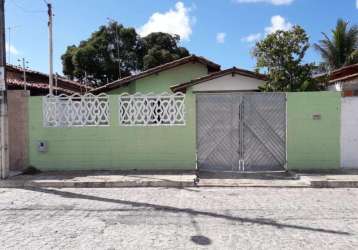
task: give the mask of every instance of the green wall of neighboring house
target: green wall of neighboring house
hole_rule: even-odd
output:
[[[288,168],[291,170],[318,169],[334,169],[340,167],[340,123],[341,97],[339,92],[303,92],[301,93],[287,93],[287,148]],[[314,119],[312,115],[320,115],[320,119]]]
[[[120,127],[118,120],[118,94],[125,92],[133,93],[137,92],[146,93],[153,92],[158,94],[164,92],[170,92],[170,86],[197,78],[206,75],[208,71],[205,65],[197,63],[183,65],[136,81],[125,87],[110,92],[110,127],[57,128],[44,128],[42,120],[42,97],[29,97],[29,161],[31,165],[41,170],[89,170],[93,169],[102,170],[129,170],[133,169],[150,170],[171,169],[176,170],[194,170],[196,166],[196,158],[195,97],[189,90],[185,95],[185,104],[186,126],[134,127]],[[48,144],[48,152],[44,153],[37,152],[36,144],[37,140],[46,140]]]

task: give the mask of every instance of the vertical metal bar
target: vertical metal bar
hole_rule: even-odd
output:
[[[242,162],[243,166],[242,167],[244,172],[245,170],[245,132],[244,128],[245,124],[245,117],[246,119],[245,112],[245,104],[246,99],[243,95],[242,100]]]
[[[233,136],[234,136],[232,132],[233,132],[235,128],[234,125],[234,104],[235,106],[234,98],[233,94],[230,94],[231,103],[230,101],[231,107],[230,113],[231,119],[231,124],[230,122],[231,128],[230,126],[230,131],[229,131],[231,135],[230,137],[231,141],[231,145],[232,147],[236,146],[234,144]],[[234,169],[236,166],[236,152],[234,151],[232,151],[231,158],[231,171],[234,171]]]
[[[285,138],[284,136],[285,140],[285,162],[284,169],[287,170],[288,170],[288,158],[287,149],[288,143],[287,145],[288,139],[287,141],[288,137],[287,139],[288,131],[288,119],[287,115],[288,103],[287,93],[284,93],[285,103]]]
[[[239,122],[238,126],[239,132],[239,171],[242,171],[242,143],[243,145],[242,136],[242,96],[243,95],[239,94],[238,102],[239,106]]]
[[[242,162],[242,166],[244,172],[245,170],[245,137],[244,132],[245,120],[244,122],[245,116],[245,99],[243,95],[241,98],[242,99],[241,102],[241,127],[242,147],[241,154]]]
[[[244,158],[244,115],[244,98],[243,94],[240,94],[238,100],[239,108],[238,106],[239,119],[238,123],[239,141],[238,145],[239,147],[239,171],[244,171],[244,163],[245,165]]]
[[[196,94],[192,93],[193,96],[194,94],[195,102],[194,112],[195,116],[195,123],[196,123],[195,127],[195,131],[196,149],[196,166],[196,170],[199,171],[200,169],[200,167],[198,163],[198,151],[199,147],[198,130],[199,123],[198,114],[198,94]]]

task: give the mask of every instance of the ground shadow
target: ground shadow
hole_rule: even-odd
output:
[[[191,241],[195,243],[195,244],[202,245],[207,246],[205,245],[209,245],[213,242],[208,237],[201,235],[193,235],[195,236],[191,236]]]
[[[158,211],[170,213],[183,213],[194,216],[205,216],[213,218],[225,219],[227,220],[244,223],[255,224],[270,226],[281,229],[285,228],[310,231],[315,232],[325,233],[343,235],[352,235],[348,232],[328,229],[297,225],[277,222],[277,221],[260,218],[248,218],[217,213],[185,208],[176,208],[178,207],[160,205],[148,203],[108,198],[101,197],[90,195],[75,193],[67,191],[55,189],[37,188],[24,188],[24,189],[37,192],[40,192],[57,195],[66,198],[70,198],[90,200],[120,204],[125,205],[129,205],[135,208],[141,207],[153,209],[154,211]]]

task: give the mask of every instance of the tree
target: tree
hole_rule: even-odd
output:
[[[126,28],[116,22],[112,22],[107,26],[101,26],[98,31],[94,32],[88,40],[82,41],[78,47],[74,45],[68,47],[66,52],[61,57],[63,65],[63,73],[71,78],[75,78],[83,81],[86,77],[86,82],[90,82],[95,85],[100,85],[104,84],[108,81],[113,81],[121,77],[129,76],[131,72],[136,71],[142,68],[142,59],[144,51],[143,45],[134,28]]]
[[[322,32],[324,39],[320,40],[319,43],[314,45],[315,49],[320,53],[323,60],[322,64],[323,68],[327,71],[337,69],[343,66],[358,63],[358,26],[354,25],[349,28],[348,23],[341,19],[339,19],[335,28],[332,32],[332,38],[329,38],[327,34]]]
[[[287,31],[280,30],[268,35],[261,41],[257,42],[253,51],[253,55],[257,61],[257,70],[264,69],[268,72],[268,81],[262,89],[264,91],[300,91],[315,90],[316,86],[315,82],[312,78],[312,71],[315,65],[303,63],[303,59],[307,50],[310,46],[308,37],[305,31],[298,25]]]
[[[143,59],[143,66],[144,70],[147,69],[158,66],[165,63],[185,57],[189,55],[189,53],[187,49],[183,47],[178,47],[178,44],[181,38],[177,35],[173,36],[169,34],[160,32],[155,32],[157,33],[152,33],[145,37],[143,39],[146,51],[146,53]]]
[[[63,73],[73,79],[75,68],[73,61],[72,61],[77,49],[78,48],[74,45],[70,46],[68,46],[65,54],[62,55],[61,60],[62,58],[63,69]]]
[[[99,86],[123,77],[129,76],[133,73],[160,65],[189,55],[187,49],[178,46],[180,38],[169,34],[159,32],[150,34],[146,37],[142,38],[137,34],[134,28],[126,28],[122,25],[112,21],[108,26],[101,26],[98,31],[94,32],[89,39],[80,42],[79,46],[74,45],[67,47],[66,52],[62,55],[63,73],[70,78],[79,80]]]

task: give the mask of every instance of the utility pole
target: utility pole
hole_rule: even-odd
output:
[[[53,16],[52,9],[52,5],[49,3],[47,3],[48,11],[48,19],[49,39],[49,94],[52,95],[53,95],[53,36],[52,32],[53,22],[52,18]]]
[[[55,76],[55,93],[57,96],[58,92],[58,74],[56,71]]]
[[[6,55],[5,32],[5,15],[4,4],[5,0],[0,0],[0,99],[1,97],[0,104],[1,105],[0,112],[1,110],[0,117],[0,158],[1,156],[0,163],[0,178],[3,179],[7,177],[9,172],[9,163],[8,140],[8,123],[7,102],[6,79]]]
[[[122,78],[121,77],[121,69],[120,52],[120,43],[119,36],[118,32],[117,21],[114,20],[114,19],[107,17],[107,18],[109,21],[109,25],[114,24],[116,25],[115,36],[117,50],[118,62],[118,79]]]
[[[26,58],[22,58],[22,60],[19,59],[18,61],[20,62],[18,63],[22,62],[23,77],[24,81],[24,89],[26,92],[27,88],[27,82],[26,71],[28,67],[27,68],[28,63],[29,62],[24,59]]]
[[[25,58],[22,58],[23,72],[24,84],[24,88],[25,92],[27,89],[27,85],[26,72],[26,67],[27,69],[26,63],[27,63],[29,62],[25,61]]]

